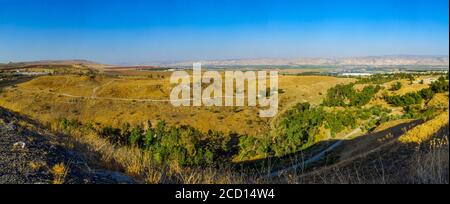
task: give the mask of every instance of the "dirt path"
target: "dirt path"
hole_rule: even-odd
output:
[[[349,138],[359,133],[361,133],[361,129],[360,128],[356,128],[351,132],[347,134],[338,141],[335,142],[327,148],[310,158],[305,161],[298,163],[280,170],[270,173],[268,177],[271,178],[279,176],[284,173],[308,166],[312,163],[319,161],[324,156],[328,153],[333,150],[344,142],[344,140]]]
[[[91,98],[95,98],[97,97],[96,94],[99,88],[105,87],[109,85],[110,84],[116,80],[112,80],[110,81],[105,84],[95,87],[92,92]]]
[[[193,99],[192,98],[186,99],[179,99],[175,100],[167,99],[155,99],[143,98],[145,99],[139,98],[126,98],[106,97],[100,97],[96,96],[96,90],[95,90],[105,85],[94,88],[92,95],[87,97],[88,96],[72,95],[74,94],[62,93],[52,92],[38,91],[22,89],[20,89],[20,91],[32,93],[40,93],[49,94],[73,98],[85,98],[90,99],[105,100],[122,101],[143,102],[169,102],[176,101],[174,102],[187,101],[193,101]],[[202,100],[208,99],[225,98],[238,98],[235,96],[219,96],[221,97],[202,98]],[[242,98],[246,98],[248,97],[244,97]]]

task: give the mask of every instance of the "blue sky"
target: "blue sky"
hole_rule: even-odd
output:
[[[234,0],[199,0],[195,1],[179,0],[142,1],[132,0],[125,1],[81,0],[0,0],[0,62],[48,59],[86,59],[106,63],[118,63],[137,64],[161,61],[254,58],[334,57],[403,54],[434,55],[449,55],[449,25],[448,0],[371,0],[363,1],[343,0],[327,1],[321,0],[299,1],[277,0],[242,1]]]

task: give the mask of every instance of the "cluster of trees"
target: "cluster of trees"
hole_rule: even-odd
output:
[[[333,111],[325,111],[323,107],[313,107],[308,103],[301,103],[286,112],[281,120],[277,125],[274,133],[274,137],[270,137],[269,135],[256,138],[249,136],[242,136],[240,140],[240,155],[241,159],[256,157],[278,156],[282,156],[300,151],[310,146],[316,142],[316,137],[320,134],[320,128],[325,127],[330,133],[332,137],[336,134],[347,129],[354,129],[361,125],[362,128],[370,129],[377,125],[382,121],[386,121],[390,119],[388,113],[391,111],[380,106],[376,106],[369,108],[362,108]],[[357,121],[366,121],[363,125]]]
[[[241,160],[250,159],[256,157],[266,157],[270,155],[271,150],[270,150],[272,142],[270,141],[272,141],[269,135],[265,135],[258,137],[246,135],[242,135],[239,139],[239,159]]]
[[[449,92],[449,83],[447,81],[449,76],[447,74],[446,77],[441,76],[438,80],[434,82],[430,85],[430,89],[435,93],[440,93]]]
[[[370,85],[365,87],[360,91],[355,91],[353,83],[345,85],[338,85],[328,90],[327,95],[323,102],[323,105],[328,106],[339,106],[344,107],[353,106],[357,106],[359,107],[367,104],[372,98],[381,88],[379,85],[374,86]]]
[[[317,141],[316,138],[322,134],[321,129],[324,128],[328,131],[331,137],[345,130],[352,129],[359,127],[366,130],[371,130],[383,123],[392,120],[400,118],[418,118],[431,117],[434,113],[433,108],[421,109],[421,106],[405,106],[405,115],[401,116],[394,116],[389,114],[392,110],[377,106],[373,106],[369,108],[362,108],[360,107],[368,103],[381,88],[380,86],[366,86],[363,90],[358,92],[353,89],[354,84],[348,85],[338,85],[328,91],[328,95],[321,106],[313,107],[308,103],[301,103],[285,112],[280,121],[275,127],[274,132],[266,135],[257,137],[251,136],[241,136],[239,144],[240,149],[239,154],[241,159],[249,159],[257,157],[278,156],[282,156],[297,152],[309,147]],[[420,100],[428,100],[432,98],[435,93],[448,92],[448,82],[442,77],[428,88],[415,93],[408,94],[402,98],[393,100],[405,101],[404,103],[412,104],[420,102]],[[382,75],[371,78],[371,82],[381,82],[403,78],[413,80],[415,76],[407,74],[395,74],[386,76]],[[324,106],[336,106],[347,107],[342,110],[337,109],[330,111],[326,111]],[[395,83],[394,89],[401,89],[401,83]]]
[[[401,89],[402,87],[402,83],[401,82],[397,82],[395,83],[394,83],[390,89],[392,91],[396,91]]]
[[[407,79],[410,81],[414,80],[415,76],[411,74],[403,73],[397,73],[393,74],[377,74],[367,77],[357,79],[359,80],[355,83],[364,84],[381,84],[396,80],[401,79]]]
[[[419,105],[411,105],[403,108],[405,112],[405,113],[402,117],[402,118],[415,119],[420,118],[424,119],[428,119],[435,115],[436,111],[437,110],[433,107],[423,108]]]
[[[419,91],[415,92],[408,93],[403,95],[396,95],[388,96],[388,95],[384,97],[386,101],[387,102],[392,105],[397,106],[403,106],[403,107],[407,106],[420,104],[425,100],[430,100],[437,93],[441,93],[448,92],[449,90],[449,84],[444,77],[440,77],[439,79],[431,84],[429,88],[423,89]]]
[[[400,95],[386,96],[385,97],[386,102],[395,106],[407,106],[415,104],[420,104],[423,102],[423,98],[421,94],[418,92],[412,92],[404,95],[398,96]]]
[[[61,128],[64,130],[87,128],[96,132],[101,137],[106,139],[111,143],[118,146],[128,146],[140,148],[142,151],[146,151],[152,154],[154,161],[160,164],[169,161],[175,161],[182,166],[203,165],[210,165],[217,159],[219,155],[229,150],[229,138],[222,133],[210,131],[204,133],[190,126],[169,126],[163,121],[159,121],[155,128],[149,123],[146,129],[139,125],[133,126],[127,123],[123,124],[121,128],[109,126],[97,129],[90,124],[83,125],[79,121],[63,119],[60,123]]]
[[[308,146],[314,142],[314,137],[318,132],[318,128],[322,125],[325,118],[324,112],[322,108],[312,108],[309,103],[300,103],[285,113],[281,121],[278,125],[276,129],[275,137],[270,149],[275,155],[279,156],[291,153],[296,152]]]

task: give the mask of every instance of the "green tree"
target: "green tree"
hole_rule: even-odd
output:
[[[139,126],[135,126],[131,131],[129,139],[131,141],[129,141],[132,146],[142,147],[143,145],[143,131],[141,127]]]
[[[401,89],[402,87],[402,83],[401,82],[397,82],[393,84],[390,89],[392,91],[396,91]]]

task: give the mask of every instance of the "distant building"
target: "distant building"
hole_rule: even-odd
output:
[[[425,84],[431,84],[437,81],[437,79],[431,78],[426,78],[428,79],[424,79],[423,82]]]
[[[24,72],[17,70],[16,73],[20,75],[27,76],[36,76],[47,75],[50,73],[44,72]]]
[[[370,76],[374,74],[370,73],[343,73],[340,75],[345,76]]]

